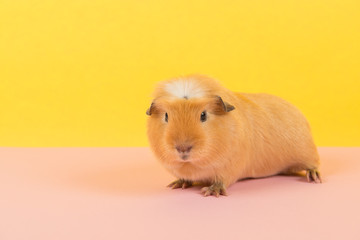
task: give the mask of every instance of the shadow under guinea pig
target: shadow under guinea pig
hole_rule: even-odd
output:
[[[165,187],[170,183],[176,179],[167,172],[154,158],[136,162],[132,162],[113,164],[109,166],[100,166],[96,168],[84,170],[80,169],[76,169],[72,171],[72,175],[70,180],[72,185],[86,190],[104,193],[120,195],[144,195],[155,194],[173,191],[178,194],[180,190],[200,194],[200,190],[204,185],[200,184],[184,190],[180,189],[173,190]],[[292,182],[301,182],[305,184],[309,184],[303,171],[298,174],[269,176],[271,177],[252,179],[242,179],[231,185],[228,189],[229,195],[236,193],[237,191],[242,192],[263,191],[260,189],[265,189],[280,188],[284,184],[288,185]],[[332,153],[328,151],[323,152],[320,148],[321,162],[320,170],[322,177],[323,183],[327,183],[327,178],[333,175],[344,174],[352,169],[351,161],[343,161],[342,155]]]

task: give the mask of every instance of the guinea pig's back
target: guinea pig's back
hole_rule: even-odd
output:
[[[252,152],[249,166],[253,169],[250,177],[266,176],[284,172],[289,169],[300,170],[308,168],[317,167],[319,160],[316,147],[312,138],[309,124],[300,110],[288,102],[278,97],[269,94],[259,93],[255,94],[243,93],[235,93],[239,99],[241,104],[240,109],[244,109],[243,115],[247,121],[248,127],[248,135],[250,140],[249,151]]]
[[[263,114],[270,120],[274,121],[280,125],[276,127],[284,127],[287,129],[294,127],[297,129],[302,128],[306,128],[302,130],[310,130],[308,122],[304,116],[299,109],[292,104],[281,98],[276,96],[264,93],[242,93],[240,94],[250,100],[253,104],[252,103],[253,108],[252,109]]]

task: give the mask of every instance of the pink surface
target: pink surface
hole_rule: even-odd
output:
[[[153,239],[302,239],[360,239],[360,148],[320,148],[322,163],[323,184],[308,184],[303,177],[295,176],[288,177],[282,176],[238,182],[229,188],[227,197],[201,197],[198,187],[185,190],[171,190],[165,187],[174,178],[163,169],[147,148],[0,148],[0,240],[17,239]]]

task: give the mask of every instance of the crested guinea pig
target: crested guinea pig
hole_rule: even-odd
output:
[[[321,183],[321,178],[318,170],[319,162],[319,156],[311,134],[309,124],[301,112],[293,105],[278,97],[267,94],[258,94],[238,93],[228,90],[215,80],[204,76],[192,75],[158,83],[153,95],[154,100],[147,112],[149,116],[147,124],[148,130],[148,137],[151,148],[164,167],[178,179],[168,186],[174,188],[186,188],[192,186],[195,181],[205,185],[201,190],[204,195],[226,195],[226,188],[231,184],[241,179],[250,178],[260,178],[283,173],[294,173],[305,170],[308,182]]]

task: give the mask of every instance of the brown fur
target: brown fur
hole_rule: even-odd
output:
[[[148,110],[148,136],[151,147],[157,157],[167,170],[180,179],[210,183],[221,182],[225,188],[240,179],[265,177],[281,173],[295,172],[303,170],[317,169],[319,165],[319,156],[311,135],[308,122],[298,109],[281,98],[267,94],[257,94],[235,93],[223,87],[215,80],[201,76],[189,76],[184,78],[192,79],[207,94],[200,98],[175,98],[165,90],[165,84],[179,79],[161,82],[155,90],[153,106]],[[187,144],[193,146],[189,154],[189,159],[185,160],[181,159],[175,147],[178,144]],[[200,116],[204,109],[207,113],[207,121],[201,123]],[[226,106],[234,107],[236,109],[228,111],[220,103],[221,99]],[[163,119],[166,112],[168,116],[168,123]]]

